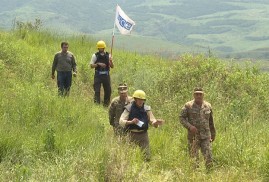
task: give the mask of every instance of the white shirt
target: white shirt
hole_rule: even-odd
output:
[[[97,60],[97,55],[96,57],[95,52],[92,56],[92,57],[90,61],[90,65],[95,64]],[[109,54],[109,60],[111,58],[111,54]]]

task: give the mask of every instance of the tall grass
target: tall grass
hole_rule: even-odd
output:
[[[79,35],[71,37],[56,35],[46,32],[27,32],[23,37],[17,32],[0,32],[0,85],[1,106],[0,111],[0,181],[7,181],[178,181],[265,181],[269,180],[268,149],[267,139],[269,136],[267,128],[269,103],[268,99],[269,75],[260,72],[258,68],[247,66],[243,69],[238,66],[228,66],[216,58],[208,58],[202,55],[194,56],[190,54],[183,55],[175,61],[165,60],[152,56],[142,56],[138,54],[115,50],[114,55],[115,67],[111,72],[113,96],[117,95],[116,88],[119,83],[125,81],[129,86],[130,93],[137,89],[143,89],[148,95],[147,103],[152,106],[155,117],[166,119],[166,124],[161,128],[149,130],[152,160],[146,164],[142,159],[139,149],[113,136],[113,131],[109,125],[107,109],[93,104],[93,71],[88,66],[92,53],[96,52],[95,43],[91,38]],[[215,167],[212,172],[208,173],[202,164],[200,169],[193,171],[190,163],[187,150],[186,130],[180,126],[178,115],[184,103],[192,98],[192,89],[196,86],[202,86],[206,91],[206,98],[213,106],[217,137],[213,145]],[[70,51],[74,53],[78,66],[78,77],[73,80],[70,97],[66,98],[57,98],[57,90],[55,81],[50,79],[52,61],[54,53],[58,51],[62,40],[67,40],[70,44]]]

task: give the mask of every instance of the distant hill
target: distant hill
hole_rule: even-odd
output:
[[[221,56],[228,58],[232,57],[241,58],[248,58],[248,55],[256,55],[250,58],[267,59],[269,55],[259,50],[268,50],[269,38],[267,31],[269,27],[268,19],[269,15],[269,2],[264,0],[251,1],[247,0],[242,1],[238,0],[217,0],[213,1],[207,0],[202,1],[194,0],[190,1],[184,0],[172,0],[168,1],[162,0],[157,1],[149,0],[140,0],[132,1],[120,0],[116,1],[112,0],[105,0],[100,3],[99,1],[87,0],[70,1],[48,0],[38,1],[28,0],[20,1],[16,0],[10,1],[4,0],[0,0],[0,27],[8,29],[12,28],[14,20],[21,21],[30,21],[36,18],[42,19],[44,27],[70,33],[76,32],[90,34],[100,34],[111,35],[115,15],[115,7],[117,2],[122,8],[136,23],[133,35],[142,36],[142,44],[147,45],[147,37],[153,37],[165,41],[171,42],[176,45],[191,47],[190,51],[199,47],[205,50],[209,49]],[[177,52],[182,52],[182,49]]]

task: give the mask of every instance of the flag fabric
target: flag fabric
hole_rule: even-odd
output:
[[[130,34],[132,30],[132,29],[135,24],[135,22],[127,16],[124,12],[120,7],[120,6],[117,5],[116,12],[116,14],[115,23],[119,30],[121,34],[125,34],[123,35]]]

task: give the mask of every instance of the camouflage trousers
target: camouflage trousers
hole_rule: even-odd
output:
[[[134,143],[140,147],[143,153],[144,159],[147,161],[151,160],[150,159],[150,154],[149,141],[148,132],[130,132],[129,134],[129,138],[130,142]]]
[[[203,156],[205,161],[206,167],[208,168],[212,167],[213,164],[211,144],[210,139],[188,139],[188,145],[190,157],[194,159],[195,161],[195,167],[198,167],[199,165],[199,150],[201,150]]]
[[[115,126],[113,126],[114,135],[117,136],[121,136],[119,137],[123,136],[126,136],[126,132],[123,127],[122,127],[119,125]]]

